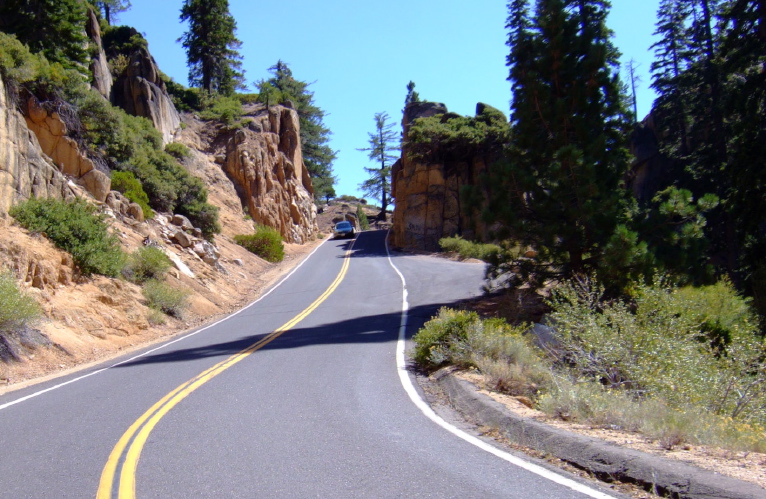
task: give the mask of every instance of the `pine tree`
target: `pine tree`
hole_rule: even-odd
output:
[[[132,6],[130,0],[97,0],[92,2],[96,8],[98,8],[101,12],[108,25],[112,25],[119,13],[129,10]]]
[[[216,93],[230,96],[238,89],[244,88],[244,75],[241,69],[241,56],[238,50],[242,43],[235,37],[236,21],[230,13],[228,0],[184,0],[180,17],[181,21],[188,21],[190,27],[179,40],[187,51],[190,85],[199,87],[211,94]]]
[[[57,62],[68,68],[84,71],[89,61],[88,40],[85,31],[87,16],[86,5],[80,0],[1,0],[0,5],[0,30],[14,35],[34,53],[41,53],[51,62]]]
[[[256,83],[259,89],[263,86],[280,103],[292,102],[299,116],[302,151],[305,164],[311,177],[315,198],[320,199],[336,195],[333,186],[335,182],[332,164],[336,157],[336,153],[328,144],[331,132],[324,124],[323,120],[325,115],[324,111],[314,104],[313,92],[308,90],[309,83],[295,79],[287,63],[278,60],[276,64],[268,69],[273,75],[268,80]]]
[[[610,2],[595,0],[537,0],[534,14],[530,14],[527,0],[514,0],[509,4],[510,12],[507,23],[510,51],[508,58],[512,88],[512,141],[507,160],[494,166],[490,174],[491,201],[485,216],[487,222],[500,222],[509,229],[508,234],[524,246],[532,246],[538,253],[537,263],[522,277],[540,283],[548,278],[598,270],[624,216],[627,197],[620,183],[628,164],[626,145],[628,121],[619,75],[619,54],[610,41],[612,34],[605,24]],[[495,269],[501,273],[508,271],[516,264],[502,261]]]
[[[390,184],[391,166],[399,158],[391,153],[399,150],[399,134],[393,130],[395,123],[387,121],[390,119],[387,113],[376,113],[374,117],[375,123],[375,132],[368,133],[369,139],[369,147],[357,149],[361,151],[368,151],[368,158],[379,164],[379,167],[370,168],[364,167],[370,177],[359,186],[365,195],[381,201],[381,210],[378,218],[384,221],[390,197]]]

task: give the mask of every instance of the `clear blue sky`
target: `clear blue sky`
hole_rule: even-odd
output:
[[[237,22],[237,36],[243,43],[241,50],[246,79],[252,88],[252,82],[269,76],[267,69],[280,59],[288,63],[297,79],[310,82],[316,104],[326,112],[325,123],[333,132],[330,146],[338,152],[334,167],[337,194],[361,195],[357,187],[365,178],[364,166],[372,166],[365,153],[356,150],[368,146],[368,132],[374,131],[373,115],[377,112],[387,112],[398,128],[408,81],[413,80],[422,99],[445,103],[450,110],[465,115],[474,115],[476,102],[484,102],[509,114],[510,87],[505,60],[507,54],[505,25],[507,9],[505,0],[388,0],[381,2],[361,2],[357,0],[229,0],[231,12]],[[187,85],[186,53],[177,41],[187,27],[178,20],[182,0],[132,0],[133,9],[120,15],[116,23],[132,26],[144,34],[161,70],[180,83]],[[608,22],[624,60],[635,59],[642,80],[638,92],[639,117],[647,115],[655,96],[649,88],[655,14],[659,0],[612,0],[613,6]]]

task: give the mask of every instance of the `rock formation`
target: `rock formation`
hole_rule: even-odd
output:
[[[438,160],[424,159],[414,159],[407,141],[410,123],[418,118],[442,115],[444,120],[452,116],[443,103],[419,102],[407,105],[403,119],[403,145],[401,158],[394,164],[392,171],[392,196],[395,200],[391,238],[392,246],[409,249],[432,251],[439,250],[439,239],[459,235],[468,239],[485,239],[486,229],[477,217],[466,215],[461,202],[461,189],[465,186],[477,186],[479,177],[489,163],[497,159],[496,155],[490,153],[473,155],[469,158],[442,156]],[[477,107],[477,115],[481,114],[486,107],[480,103]]]
[[[96,199],[101,202],[105,201],[111,186],[111,180],[107,174],[97,170],[92,160],[83,154],[74,140],[67,136],[67,127],[57,112],[50,112],[40,105],[35,97],[31,96],[27,101],[26,123],[29,128],[36,136],[43,153],[49,157],[62,173],[72,178]]]
[[[12,100],[7,93],[4,83],[0,77],[0,213],[5,213],[11,206],[31,197],[52,197],[62,199],[74,199],[75,191],[66,178],[42,152],[35,134],[31,132],[24,117],[12,104]]]
[[[310,177],[304,164],[301,150],[299,121],[297,112],[287,107],[273,106],[267,110],[246,118],[247,126],[223,136],[225,154],[219,158],[226,173],[235,183],[249,214],[256,223],[278,229],[285,241],[291,243],[304,243],[314,236],[317,230],[316,221],[316,207],[313,201],[313,190]]]
[[[97,49],[89,68],[93,75],[92,87],[108,100],[110,98],[113,82],[112,76],[107,61],[107,57],[104,51],[99,22],[94,10],[91,7],[88,12],[88,20],[86,26],[86,32],[93,45]]]
[[[148,51],[143,48],[134,52],[130,57],[128,66],[115,83],[112,92],[112,102],[134,116],[140,116],[148,118],[161,133],[165,144],[171,142],[180,125],[180,117],[167,91],[165,83],[161,79],[159,70],[154,59]]]

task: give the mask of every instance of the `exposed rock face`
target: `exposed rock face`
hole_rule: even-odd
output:
[[[31,197],[50,197],[62,199],[74,199],[75,193],[66,178],[42,152],[35,134],[31,132],[22,114],[15,109],[7,93],[4,83],[0,77],[0,213],[5,213],[11,206]]]
[[[485,237],[486,229],[476,218],[467,216],[462,208],[460,193],[463,186],[476,185],[480,174],[485,171],[488,164],[497,158],[485,156],[475,156],[469,159],[452,159],[448,157],[437,162],[430,162],[411,159],[406,141],[410,123],[417,118],[439,115],[449,116],[446,106],[439,103],[420,102],[407,105],[403,119],[404,144],[401,157],[392,168],[392,196],[395,200],[391,238],[392,245],[406,249],[433,251],[439,250],[439,239],[459,235],[469,239]],[[483,105],[479,103],[476,114],[482,113]]]
[[[128,65],[124,73],[117,80],[112,91],[112,100],[114,104],[122,108],[130,114],[148,118],[161,133],[165,144],[171,142],[180,125],[180,117],[166,89],[165,83],[161,80],[159,70],[153,58],[146,49],[141,49],[132,54]]]
[[[316,208],[313,201],[313,190],[308,172],[304,165],[300,143],[300,130],[297,112],[284,106],[272,106],[268,111],[251,117],[248,127],[231,133],[225,140],[225,158],[223,162],[223,169],[236,184],[251,217],[256,223],[276,228],[287,243],[305,243],[317,232],[316,219]]]
[[[100,27],[97,17],[93,9],[89,9],[88,14],[88,20],[86,26],[86,33],[98,50],[91,63],[89,68],[93,75],[92,87],[108,100],[110,98],[113,81],[109,68],[106,55],[103,48]]]
[[[35,97],[30,97],[27,102],[27,108],[26,121],[29,128],[36,136],[43,153],[49,157],[63,174],[72,177],[100,202],[104,202],[111,186],[111,181],[108,175],[95,169],[93,161],[81,153],[76,142],[67,136],[67,129],[65,124],[56,112],[49,112],[41,106]]]

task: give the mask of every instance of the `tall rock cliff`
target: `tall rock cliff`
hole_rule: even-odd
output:
[[[31,197],[52,197],[62,199],[73,199],[76,194],[67,179],[41,150],[36,136],[28,127],[25,119],[13,104],[1,77],[0,80],[0,213],[5,213],[13,205]]]
[[[260,107],[251,108],[245,120],[247,126],[233,132],[224,132],[217,142],[223,147],[219,158],[225,171],[235,184],[244,204],[255,223],[277,228],[286,242],[303,243],[314,237],[317,231],[316,218],[316,207],[313,200],[313,190],[310,177],[303,161],[301,146],[298,114],[295,110],[281,106],[273,106],[266,110]]]
[[[408,249],[432,251],[439,250],[439,239],[458,235],[468,239],[486,240],[487,229],[475,214],[467,213],[460,191],[469,186],[478,186],[480,176],[491,162],[498,158],[497,152],[491,147],[484,149],[456,151],[452,150],[439,154],[418,155],[413,153],[414,145],[409,141],[411,123],[418,118],[439,117],[443,123],[453,118],[462,118],[449,112],[444,104],[428,102],[418,102],[407,105],[403,118],[403,144],[401,157],[392,168],[392,196],[395,200],[391,241],[394,246]],[[477,117],[490,110],[499,113],[488,106],[477,104]]]
[[[93,76],[92,87],[108,100],[110,97],[113,83],[113,79],[109,67],[106,54],[103,47],[101,32],[99,22],[96,13],[91,7],[88,12],[88,18],[86,26],[86,32],[94,47],[96,47],[96,51],[89,67]]]
[[[180,116],[174,105],[160,76],[160,72],[153,57],[146,49],[138,49],[131,54],[128,65],[124,71],[117,79],[112,90],[112,102],[130,114],[148,118],[161,133],[165,144],[171,142],[180,125]]]

